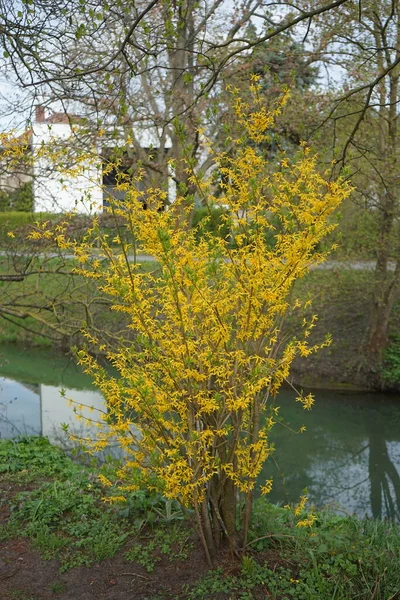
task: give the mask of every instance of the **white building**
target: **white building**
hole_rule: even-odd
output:
[[[37,105],[34,122],[31,131],[31,145],[33,156],[33,181],[34,211],[56,213],[74,210],[81,213],[100,212],[113,185],[103,177],[103,161],[102,157],[104,150],[111,147],[110,142],[98,140],[85,159],[79,158],[79,153],[74,153],[74,146],[77,147],[77,138],[80,133],[80,118],[62,113],[46,114],[46,108]],[[156,135],[144,129],[137,137],[142,148],[157,147]],[[168,182],[168,198],[171,203],[175,197],[175,185],[170,176]]]

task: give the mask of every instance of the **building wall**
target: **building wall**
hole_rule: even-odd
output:
[[[95,155],[85,161],[77,168],[77,161],[74,155],[74,135],[66,114],[46,118],[43,107],[37,107],[36,120],[32,127],[32,151],[34,156],[33,167],[33,180],[34,212],[40,212],[61,213],[73,210],[84,214],[103,211],[103,193],[102,164],[101,159],[102,149],[100,145]],[[136,136],[140,145],[144,148],[155,147],[158,138],[148,130],[142,130]],[[176,188],[171,170],[168,182],[168,192],[169,202],[174,202],[176,195]],[[71,173],[57,165],[64,162],[71,167]],[[52,151],[59,151],[56,162],[51,159]],[[110,146],[112,142],[105,140],[105,147]],[[121,145],[123,142],[123,133],[121,129]]]
[[[73,153],[73,139],[71,127],[68,123],[35,122],[32,128],[32,150],[34,154],[33,179],[34,207],[35,212],[43,211],[53,213],[59,213],[74,210],[80,213],[98,212],[102,210],[103,201],[102,182],[102,170],[100,160],[95,158],[86,160],[77,168]],[[61,162],[65,163],[71,172],[60,168],[54,164],[50,156],[52,152],[61,153]]]
[[[0,172],[0,190],[7,193],[13,192],[19,188],[24,184],[32,181],[32,176],[28,173],[23,171],[23,165],[20,172],[15,172],[11,173],[5,172],[4,173]]]

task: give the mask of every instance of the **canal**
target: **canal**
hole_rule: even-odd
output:
[[[306,489],[309,500],[318,507],[331,506],[333,510],[360,516],[370,516],[400,520],[400,396],[336,391],[317,391],[315,405],[311,411],[304,411],[301,405],[294,401],[295,394],[290,389],[282,389],[277,400],[281,422],[276,425],[271,436],[277,449],[264,467],[261,480],[273,478],[274,484],[269,499],[278,504],[295,503]],[[13,346],[0,346],[0,437],[10,438],[22,435],[46,435],[52,443],[68,449],[70,442],[61,425],[66,423],[76,435],[82,436],[95,434],[75,418],[73,408],[61,394],[63,388],[67,397],[89,408],[105,409],[103,398],[93,387],[89,378],[82,373],[72,360],[45,349],[26,350]],[[305,433],[297,433],[303,425],[306,429]]]

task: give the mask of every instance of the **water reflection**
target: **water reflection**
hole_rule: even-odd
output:
[[[78,421],[71,405],[66,399],[72,399],[76,403],[82,406],[79,412],[84,417],[96,420],[99,410],[104,411],[106,410],[105,402],[101,394],[94,390],[85,390],[65,389],[65,399],[61,394],[60,388],[56,386],[44,385],[40,384],[41,426],[41,435],[46,436],[52,443],[66,447],[71,445],[68,435],[61,427],[63,424],[67,424],[71,433],[81,438],[87,437],[91,438],[95,437],[98,430],[94,424],[90,426],[82,421]]]
[[[25,384],[25,385],[7,378],[0,378],[0,437],[5,438],[11,438],[21,434],[30,435],[40,435],[41,431],[41,417],[40,406],[39,385]]]
[[[72,433],[80,437],[86,437],[95,436],[97,429],[94,424],[90,427],[77,419],[72,406],[61,394],[62,387],[39,384],[25,384],[5,378],[0,378],[0,437],[7,438],[12,438],[18,435],[40,435],[48,437],[51,442],[66,448],[71,446],[68,434],[62,428],[62,424],[67,424]],[[101,394],[94,390],[87,390],[65,389],[66,397],[72,399],[84,407],[80,412],[85,417],[96,418],[96,413],[90,409],[106,411],[105,403]]]
[[[265,465],[262,475],[264,479],[274,476],[274,486],[269,500],[279,503],[296,503],[306,487],[311,501],[319,507],[330,505],[361,516],[387,517],[400,521],[400,402],[392,397],[375,395],[346,395],[330,392],[318,392],[316,405],[311,412],[304,412],[289,392],[283,391],[279,398],[284,425],[277,425],[273,431],[276,450],[274,457]],[[66,422],[75,435],[86,437],[95,435],[97,428],[87,428],[81,421],[77,421],[73,409],[61,395],[59,386],[23,384],[3,377],[0,381],[0,436],[10,438],[20,434],[46,435],[51,442],[68,449],[72,445],[60,425]],[[67,396],[88,407],[105,410],[104,400],[96,390],[83,390],[67,389]],[[296,435],[289,430],[298,430],[302,424],[308,426],[305,433]],[[96,414],[84,407],[83,414],[96,419]],[[111,448],[109,452],[118,456],[118,448]]]
[[[289,392],[284,391],[279,399],[285,426],[277,425],[273,434],[276,450],[273,460],[267,463],[263,471],[263,478],[274,477],[274,487],[270,497],[271,501],[281,503],[295,503],[306,488],[311,502],[320,507],[330,505],[335,509],[343,508],[347,513],[400,520],[400,399],[390,396],[382,397],[378,395],[343,395],[331,392],[318,392],[316,406],[310,413],[301,412]],[[305,433],[296,435],[286,428],[297,430],[304,424],[308,427]]]
[[[400,478],[398,468],[396,468],[395,463],[400,464],[399,449],[397,444],[392,442],[388,444],[383,438],[372,431],[370,435],[369,452],[369,471],[371,508],[373,516],[377,518],[387,516],[391,518],[400,520]]]

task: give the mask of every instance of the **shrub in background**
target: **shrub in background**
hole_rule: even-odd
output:
[[[25,212],[32,212],[33,208],[33,189],[32,182],[26,182],[13,190],[5,191],[0,189],[0,212],[20,211]]]

